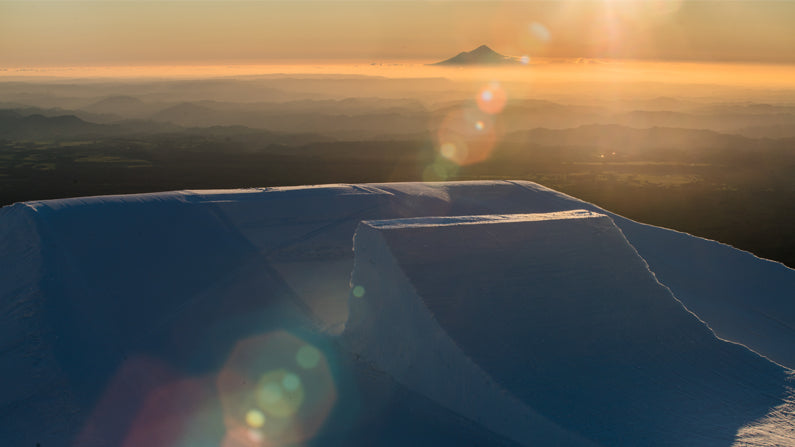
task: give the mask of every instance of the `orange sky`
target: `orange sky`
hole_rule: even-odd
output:
[[[336,59],[389,60],[400,58],[435,61],[485,43],[505,55],[540,57],[602,57],[642,59],[795,63],[795,1],[653,0],[461,1],[390,1],[380,0],[358,1],[207,1],[175,0],[155,2],[112,0],[74,1],[0,0],[0,67],[97,65],[260,63],[289,60],[307,61]]]

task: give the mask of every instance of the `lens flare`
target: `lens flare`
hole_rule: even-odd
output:
[[[466,164],[467,160],[468,152],[466,143],[461,142],[458,144],[450,143],[446,143],[441,146],[440,150],[440,154],[445,158],[459,165]]]
[[[549,41],[551,37],[550,31],[542,24],[537,22],[534,22],[529,25],[529,30],[532,35],[540,41],[545,43]]]
[[[455,176],[458,170],[458,165],[452,162],[443,156],[437,158],[434,162],[424,168],[422,179],[427,182],[445,181]]]
[[[548,28],[543,24],[538,22],[531,22],[516,30],[515,43],[517,50],[526,54],[541,55],[545,54],[547,45],[549,44],[552,38],[552,34]]]
[[[300,380],[298,376],[292,373],[286,373],[282,380],[282,387],[286,390],[291,392],[293,391],[297,391],[301,385]]]
[[[452,111],[438,124],[436,149],[440,157],[460,166],[481,162],[488,159],[495,146],[498,139],[498,130],[494,116],[486,113],[479,109],[461,109]],[[424,172],[423,179],[433,178],[441,179],[450,175],[450,171],[443,165],[435,167],[431,166]],[[498,100],[493,91],[489,91],[487,97],[491,97],[491,103]],[[478,97],[479,101],[483,95],[479,93]]]
[[[286,332],[277,332],[240,341],[230,355],[224,368],[218,376],[217,385],[227,431],[222,446],[260,447],[275,445],[292,445],[311,440],[326,420],[336,400],[336,389],[327,360],[320,349]]]
[[[98,397],[93,410],[87,417],[71,445],[97,445],[98,440],[112,440],[109,445],[124,447],[146,446],[161,447],[199,445],[203,442],[216,442],[224,436],[215,423],[218,412],[214,379],[208,376],[188,376],[159,359],[135,355],[125,360],[107,384],[102,396]]]
[[[246,413],[245,420],[248,425],[253,428],[258,428],[262,427],[265,421],[265,416],[260,410],[252,409]]]
[[[257,429],[238,427],[226,433],[226,436],[222,439],[221,447],[263,447],[273,445],[269,443],[266,444],[265,439],[261,431]]]
[[[500,113],[504,108],[507,102],[507,96],[505,91],[498,82],[491,82],[480,90],[476,98],[478,108],[483,112],[492,115]]]
[[[358,285],[353,288],[352,293],[354,297],[358,298],[362,298],[365,294],[365,289],[362,285]]]
[[[296,362],[301,368],[306,369],[312,369],[317,366],[321,359],[321,353],[314,347],[310,345],[305,345],[300,347],[296,353]]]
[[[457,154],[458,150],[457,146],[453,143],[449,142],[445,142],[440,145],[439,151],[442,156],[448,159],[455,159]]]
[[[297,376],[285,370],[281,369],[266,374],[261,378],[256,395],[256,401],[259,407],[268,416],[272,416],[284,418],[291,416],[297,412],[304,400],[304,391]],[[288,389],[285,385],[285,381],[292,386]]]

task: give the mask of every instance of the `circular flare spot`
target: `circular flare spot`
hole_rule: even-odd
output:
[[[507,96],[503,88],[497,82],[493,82],[482,88],[477,97],[478,108],[483,112],[492,115],[500,113],[504,108],[507,102]]]
[[[337,398],[336,389],[328,361],[322,351],[307,342],[283,330],[252,337],[240,341],[232,351],[217,378],[217,386],[227,435],[222,443],[223,447],[263,447],[267,445],[298,445],[313,438],[326,421]]]
[[[545,48],[551,40],[551,33],[547,27],[541,23],[537,22],[531,22],[517,31],[516,43],[521,51],[526,54],[542,54],[546,53]]]
[[[292,373],[287,373],[282,380],[282,386],[285,390],[290,391],[294,391],[298,389],[301,385],[300,378],[296,375]]]
[[[246,422],[250,427],[255,428],[259,428],[263,426],[265,422],[265,415],[261,411],[254,409],[247,411],[245,418]]]
[[[440,152],[443,157],[459,165],[466,163],[467,159],[468,152],[466,144],[461,143],[457,145],[455,144],[449,143],[440,147]]]
[[[312,346],[308,345],[304,345],[297,351],[296,356],[296,361],[301,368],[306,369],[311,369],[315,368],[320,360],[321,356],[319,350]]]
[[[447,142],[449,143],[443,143],[440,147],[440,152],[442,156],[448,159],[453,159],[457,153],[457,149],[455,144]]]
[[[365,289],[362,285],[358,285],[353,288],[352,293],[356,298],[360,298],[364,296],[365,294]]]
[[[436,149],[440,157],[453,163],[458,166],[473,164],[488,160],[497,142],[499,129],[495,117],[477,109],[473,108],[452,111],[440,122],[437,131],[437,139],[438,145]],[[494,97],[493,102],[498,98]]]
[[[291,375],[295,375],[283,370],[277,370],[266,374],[260,380],[261,387],[256,396],[257,403],[264,413],[268,415],[283,418],[293,415],[297,412],[304,400],[304,391],[300,385],[300,379],[293,389],[287,389],[284,385],[285,379]]]
[[[264,385],[259,395],[260,401],[267,405],[278,403],[282,398],[282,391],[281,387],[277,384],[271,382]]]
[[[539,41],[546,42],[550,40],[551,35],[548,29],[543,25],[537,22],[534,22],[529,25],[529,29],[533,36],[537,38]]]

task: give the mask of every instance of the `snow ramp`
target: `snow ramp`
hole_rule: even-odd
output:
[[[795,444],[791,421],[780,415],[791,415],[791,372],[738,345],[720,340],[655,278],[644,261],[608,216],[584,210],[543,214],[415,218],[362,222],[354,238],[355,264],[351,282],[350,317],[343,336],[347,344],[354,351],[410,388],[522,445],[666,445],[733,446],[739,430],[778,418],[768,429],[777,432],[782,446]],[[763,436],[762,445],[776,445]]]
[[[348,319],[349,280],[354,265],[353,234],[361,221],[440,217],[546,213],[585,209],[609,215],[662,283],[724,339],[738,342],[786,367],[795,367],[795,300],[795,270],[730,247],[674,231],[636,223],[537,184],[521,181],[331,185],[225,190],[183,191],[28,202],[0,208],[0,400],[0,445],[85,446],[217,446],[224,440],[227,411],[221,404],[227,396],[216,382],[236,355],[245,357],[247,349],[294,348],[297,339],[322,350],[335,374],[338,400],[328,420],[329,433],[314,433],[320,445],[412,445],[428,439],[462,445],[461,439],[478,439],[478,445],[506,445],[507,439],[406,387],[339,346],[337,335]],[[540,409],[509,392],[510,400],[493,403],[487,408],[516,408],[514,420],[545,426],[555,439],[584,440]],[[784,406],[738,433],[762,438],[755,444],[772,445],[769,433],[782,427],[781,420],[795,420]],[[161,441],[142,440],[145,434],[161,433]],[[337,422],[352,412],[353,426]],[[484,243],[493,236],[483,231]]]

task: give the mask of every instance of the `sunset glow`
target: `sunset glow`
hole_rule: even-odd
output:
[[[510,1],[270,1],[180,1],[144,2],[117,0],[73,1],[0,1],[0,6],[0,67],[27,67],[56,66],[254,64],[277,61],[367,60],[373,62],[401,59],[432,60],[486,43],[506,54],[531,58],[548,57],[642,59],[784,63],[795,63],[795,34],[790,31],[795,19],[795,3],[776,1],[615,0]]]
[[[495,80],[514,84],[512,94],[520,96],[543,94],[550,88],[572,83],[566,89],[577,89],[576,84],[621,83],[625,84],[658,82],[670,85],[685,84],[707,84],[721,86],[779,88],[795,88],[795,65],[786,64],[774,65],[766,64],[644,61],[595,59],[550,59],[538,58],[525,66],[506,68],[471,68],[465,69],[428,66],[426,61],[394,61],[374,64],[363,61],[331,61],[331,63],[207,65],[72,66],[24,67],[0,67],[0,79],[12,80],[45,81],[55,78],[116,79],[151,78],[176,79],[191,79],[229,77],[245,77],[265,75],[361,75],[394,78],[432,78],[443,77],[454,80],[478,82],[487,85]]]
[[[491,445],[544,446],[795,445],[795,305],[795,212],[795,0],[0,0],[0,301],[5,342],[0,357],[9,378],[0,394],[0,446],[222,447]]]

